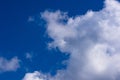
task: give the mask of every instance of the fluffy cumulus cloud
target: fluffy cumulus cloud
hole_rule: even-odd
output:
[[[119,80],[120,72],[120,4],[118,1],[114,0],[105,0],[105,4],[103,9],[99,11],[89,11],[84,15],[82,15],[74,17],[68,17],[67,14],[60,11],[52,12],[46,11],[42,13],[42,17],[47,23],[47,32],[49,36],[53,39],[53,42],[49,43],[49,47],[53,47],[54,48],[58,47],[62,52],[66,52],[70,54],[70,59],[68,60],[67,69],[63,70],[59,70],[55,76],[53,77],[41,77],[40,72],[28,73],[27,72],[23,80]],[[46,76],[48,75],[43,75]]]
[[[47,79],[46,75],[44,75],[40,73],[37,71],[33,72],[35,73],[27,73],[23,80],[47,80]]]
[[[20,60],[16,57],[14,57],[10,60],[5,59],[7,58],[0,57],[0,73],[3,72],[12,71],[16,71],[20,66],[19,62]]]

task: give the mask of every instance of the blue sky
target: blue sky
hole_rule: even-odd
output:
[[[86,53],[87,49],[85,48],[89,47],[84,45],[89,45],[93,44],[93,42],[90,42],[87,40],[94,41],[95,44],[101,44],[99,45],[93,45],[96,47],[97,46],[99,50],[97,52],[103,52],[103,44],[106,43],[107,45],[113,45],[112,43],[117,42],[119,43],[119,31],[107,31],[107,30],[109,30],[107,27],[105,28],[106,31],[103,31],[104,34],[99,34],[102,35],[107,35],[107,36],[98,37],[97,33],[103,33],[97,30],[99,29],[94,28],[94,26],[98,26],[97,23],[100,22],[102,23],[102,26],[106,26],[105,22],[100,19],[110,20],[117,21],[110,25],[120,26],[116,24],[120,16],[116,16],[117,11],[119,13],[120,4],[114,3],[119,1],[111,0],[106,0],[106,4],[104,4],[105,0],[92,0],[92,3],[88,0],[17,0],[1,0],[0,3],[0,67],[0,80],[23,80],[21,79],[28,80],[28,77],[25,79],[26,75],[30,73],[37,74],[37,73],[33,71],[38,71],[38,73],[43,74],[52,74],[50,75],[55,76],[58,74],[58,70],[67,70],[62,72],[66,75],[63,76],[68,76],[67,71],[71,71],[76,73],[74,74],[77,75],[76,69],[71,70],[71,68],[77,68],[76,65],[77,66],[81,67],[83,59],[82,59],[81,55],[77,54],[78,53]],[[114,79],[105,74],[94,78],[95,74],[99,73],[100,70],[102,72],[103,67],[102,69],[100,66],[96,68],[97,67],[92,65],[94,64],[91,64],[83,66],[86,67],[91,67],[91,65],[96,69],[93,74],[91,79],[88,80],[102,80],[107,79],[112,80]],[[108,58],[104,55],[98,57],[98,59],[101,58],[105,61],[102,62],[102,60],[98,60],[98,62],[93,62],[96,66],[97,64],[95,63],[99,63],[106,66],[107,65],[112,65],[110,64],[118,65],[117,61],[114,56],[113,55],[112,60]],[[87,80],[89,79],[75,76],[77,78],[71,77],[72,78],[64,77],[60,78],[57,76],[57,80],[60,80],[58,79],[67,80],[71,80],[75,79],[78,80]],[[111,46],[110,47],[110,52],[108,49],[109,54],[114,53],[119,57],[117,49],[120,47],[115,45],[112,48],[115,48],[115,52],[112,52]],[[115,38],[108,40],[110,37],[105,32],[108,32],[108,34],[113,35],[114,32],[116,32]],[[74,25],[81,26],[80,30],[79,28],[75,28],[75,32],[77,30],[79,31],[74,33],[73,29],[74,30],[71,26],[76,26]],[[84,34],[80,36],[82,36],[85,34],[84,31],[89,32],[84,36],[86,37],[79,38],[79,36],[75,37],[74,35],[76,35]],[[80,23],[79,19],[77,24],[77,17],[81,16],[82,14],[84,18],[80,17],[81,21]],[[59,20],[59,16],[63,17],[68,16],[67,20],[66,22],[64,18],[60,19]],[[80,56],[80,57],[75,57],[76,61],[73,61],[73,54]],[[90,63],[96,60],[96,59],[92,60],[89,54],[88,53],[89,56],[88,61],[90,58],[91,62],[87,61]],[[97,50],[92,47],[93,51],[92,50],[88,51],[92,53]],[[73,67],[71,67],[72,65],[71,64],[78,61],[80,64],[76,63]],[[65,27],[63,26],[69,26],[68,30],[68,34]],[[108,12],[113,15],[110,19],[109,19],[109,15]],[[113,66],[113,71],[117,70],[116,66]],[[107,73],[108,67],[103,71],[103,72]],[[89,15],[95,15],[90,19],[89,20]],[[45,79],[38,79],[34,78],[34,80],[47,80]],[[67,15],[62,14],[62,12],[67,12]],[[114,63],[108,63],[108,60],[110,60]],[[73,18],[73,22],[68,20],[70,20],[70,18]],[[92,73],[89,70],[85,72],[88,73]],[[84,73],[81,72],[79,75],[86,73],[83,71]],[[58,27],[62,25],[63,29]],[[118,76],[115,80],[119,80]],[[48,80],[56,80],[51,78]],[[66,41],[65,43],[69,43],[65,45],[64,41]],[[115,20],[112,17],[116,17]],[[93,27],[91,29],[91,23]],[[48,45],[49,43],[50,47],[49,49]],[[78,69],[79,72],[82,69]],[[111,75],[115,75],[116,73],[114,74],[109,74]],[[90,75],[86,74],[84,75],[88,76]],[[66,35],[64,36],[59,36],[61,35]],[[97,39],[101,40],[103,41],[97,41],[99,40]],[[84,33],[79,33],[79,32],[83,32]],[[110,7],[110,5],[112,6],[114,7]],[[113,11],[114,9],[115,7],[115,11]],[[57,28],[54,26],[58,26]],[[84,28],[84,26],[86,27],[88,28]],[[12,67],[8,66],[12,65]],[[95,21],[98,20],[98,22]],[[60,41],[63,40],[63,42]],[[114,6],[117,5],[119,6]],[[106,8],[104,7],[107,6]],[[59,21],[62,20],[64,21]],[[55,27],[50,27],[53,26]],[[102,63],[105,62],[107,63]]]

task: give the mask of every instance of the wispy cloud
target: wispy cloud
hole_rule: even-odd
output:
[[[9,60],[5,58],[1,57],[0,58],[0,72],[14,71],[16,71],[20,66],[19,61],[20,61],[17,57],[13,57],[13,58]]]
[[[33,16],[29,16],[28,18],[28,22],[34,22],[35,20]]]
[[[32,59],[32,54],[27,52],[26,55],[26,59],[32,60],[30,59]]]
[[[53,12],[45,11],[46,12],[42,13],[42,16],[47,23],[47,30],[48,34],[53,40],[54,41],[48,44],[52,47],[57,47],[63,52],[71,53],[70,54],[70,58],[68,61],[67,69],[65,70],[59,70],[57,74],[53,77],[48,77],[44,78],[38,75],[37,78],[37,79],[32,77],[31,80],[117,80],[118,77],[119,79],[120,73],[120,4],[118,1],[114,0],[106,0],[105,3],[105,7],[100,11],[95,11],[97,12],[92,11],[88,11],[85,15],[82,15],[74,17],[68,17],[67,14],[60,11]],[[30,80],[30,76],[28,79],[29,74],[28,76],[29,73],[26,73],[25,78],[22,80]],[[36,73],[36,72],[32,73],[30,74],[33,75]],[[64,22],[65,19],[68,22]],[[40,74],[42,73],[37,72]],[[26,77],[27,75],[27,79]]]

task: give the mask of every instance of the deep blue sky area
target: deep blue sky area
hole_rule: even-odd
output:
[[[103,2],[104,0],[61,0],[0,0],[0,56],[5,58],[10,59],[15,56],[16,56],[21,60],[20,65],[21,63],[21,67],[15,72],[10,72],[0,73],[0,80],[21,80],[24,76],[25,72],[26,74],[25,68],[28,68],[28,72],[33,72],[31,71],[39,70],[43,72],[50,72],[53,74],[55,74],[55,72],[58,68],[59,69],[65,68],[65,65],[62,65],[62,61],[69,58],[67,57],[70,55],[61,54],[61,52],[57,49],[48,50],[47,47],[47,43],[51,41],[51,40],[45,33],[45,29],[44,22],[38,18],[40,18],[40,12],[42,12],[46,10],[57,11],[55,10],[60,10],[64,12],[68,12],[68,15],[71,16],[80,15],[86,13],[87,10],[90,10],[97,11],[103,8]],[[31,53],[33,56],[32,61],[27,60],[25,57],[26,52],[27,53]],[[33,16],[35,17],[35,21],[31,22],[28,21],[29,16]]]

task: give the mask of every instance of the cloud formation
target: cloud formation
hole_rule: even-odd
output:
[[[26,55],[26,59],[32,60],[30,59],[32,59],[32,54],[27,52]]]
[[[53,42],[49,43],[49,47],[53,47],[54,48],[58,47],[62,52],[65,52],[70,53],[70,58],[68,61],[67,69],[65,70],[59,70],[57,74],[53,77],[49,77],[43,78],[38,75],[36,76],[37,78],[32,77],[31,80],[118,80],[120,75],[120,4],[118,1],[114,0],[105,0],[105,4],[103,9],[99,11],[89,11],[84,15],[82,15],[74,17],[68,17],[67,14],[60,11],[52,12],[46,11],[42,13],[42,17],[47,23],[47,32],[49,36],[53,39]],[[30,80],[30,76],[35,74],[37,73],[35,72],[29,76],[27,72],[23,80]],[[41,74],[40,72],[36,72],[39,74]],[[48,75],[43,75],[46,76]]]
[[[33,72],[35,73],[27,73],[23,80],[46,80],[47,79],[46,75],[44,75],[37,71]]]
[[[16,57],[14,57],[10,60],[8,60],[2,57],[0,57],[0,73],[3,72],[12,71],[16,71],[20,66],[19,62],[20,60]]]

